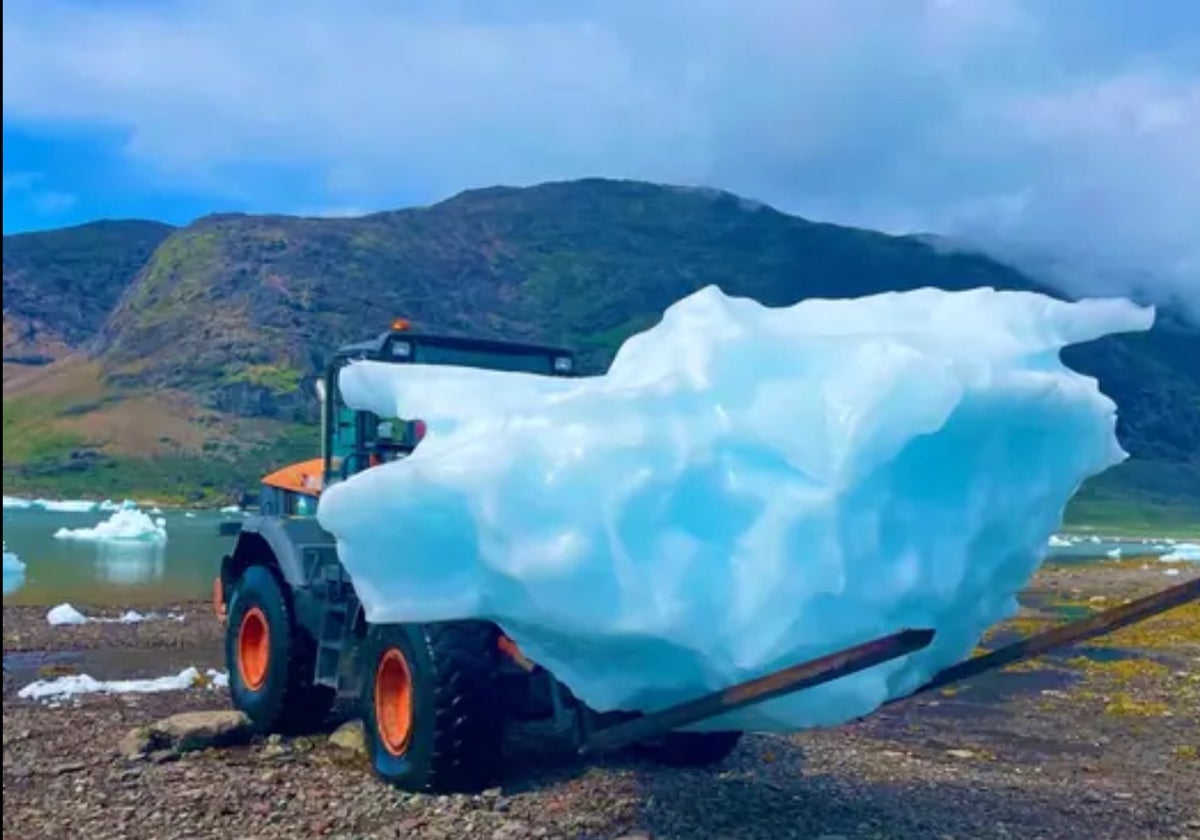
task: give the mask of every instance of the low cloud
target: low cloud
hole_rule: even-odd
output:
[[[1085,292],[1135,284],[1200,301],[1200,5],[1159,3],[1134,15],[1127,3],[931,0],[761,0],[734,5],[707,0],[582,0],[578,3],[398,4],[376,0],[269,2],[265,0],[183,0],[169,4],[12,0],[4,4],[4,117],[28,130],[116,129],[125,137],[124,152],[153,178],[222,188],[231,200],[263,200],[262,185],[288,172],[307,187],[303,206],[384,209],[411,195],[430,201],[467,187],[600,175],[719,186],[809,217],[897,231],[931,231],[1014,252],[1053,253],[1060,281]]]

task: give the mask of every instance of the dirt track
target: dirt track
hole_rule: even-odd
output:
[[[503,787],[480,797],[416,797],[395,792],[376,782],[358,754],[334,747],[323,734],[206,751],[163,763],[125,761],[114,750],[126,731],[180,710],[227,708],[225,691],[205,689],[137,696],[86,697],[78,706],[49,707],[16,698],[16,690],[39,675],[79,670],[98,676],[161,676],[186,666],[221,667],[219,629],[202,605],[187,606],[187,619],[130,626],[103,624],[51,629],[41,609],[5,607],[3,836],[28,840],[75,835],[89,838],[329,837],[344,838],[789,838],[1079,838],[1083,840],[1200,837],[1200,605],[1194,604],[1061,657],[987,676],[957,690],[901,703],[853,725],[789,738],[753,736],[718,770],[680,772],[617,759],[585,765],[569,760],[561,746],[527,737],[513,738],[511,766]],[[1167,578],[1161,564],[1124,563],[1044,572],[1029,595],[1042,611],[1028,610],[992,641],[1037,629],[1058,615],[1076,614],[1199,575],[1195,565]]]

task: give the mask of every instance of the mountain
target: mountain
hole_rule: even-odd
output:
[[[473,190],[434,205],[347,219],[215,214],[178,229],[136,221],[5,237],[5,488],[37,488],[217,494],[252,486],[258,469],[316,446],[312,381],[338,344],[376,334],[398,315],[433,330],[567,344],[579,350],[584,371],[602,371],[623,338],[652,324],[666,305],[707,284],[778,306],[811,296],[845,297],[925,286],[1050,290],[1033,278],[988,256],[944,249],[922,237],[898,237],[804,220],[720,191],[592,179],[528,187]],[[1122,407],[1119,436],[1136,458],[1083,493],[1082,510],[1100,518],[1136,506],[1147,517],[1200,509],[1200,331],[1168,313],[1150,334],[1107,338],[1067,351],[1071,366],[1096,377]],[[9,358],[10,325],[53,339],[55,352]]]
[[[80,346],[96,335],[119,298],[157,248],[173,231],[172,226],[150,221],[101,221],[74,227],[37,233],[4,236],[3,250],[3,283],[4,363],[41,362],[61,356],[72,347]]]

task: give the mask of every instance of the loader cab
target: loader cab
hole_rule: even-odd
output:
[[[390,329],[374,339],[340,348],[315,386],[321,405],[321,457],[290,465],[263,478],[260,494],[260,512],[264,515],[300,517],[315,515],[317,499],[324,488],[374,466],[408,457],[424,437],[426,425],[418,418],[384,417],[347,406],[338,389],[338,375],[344,366],[362,360],[399,364],[448,365],[566,377],[575,375],[575,360],[572,352],[558,347],[423,333],[412,330],[404,319],[396,319]]]
[[[420,418],[398,417],[381,417],[369,411],[358,411],[346,405],[338,389],[338,374],[346,365],[363,360],[399,364],[445,365],[556,376],[572,376],[575,372],[575,360],[571,352],[558,347],[423,333],[411,330],[406,322],[397,319],[390,329],[373,340],[344,347],[335,354],[318,389],[322,404],[322,488],[382,463],[403,459],[413,452],[425,435],[425,425]]]

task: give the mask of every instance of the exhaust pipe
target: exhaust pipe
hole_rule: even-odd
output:
[[[323,463],[327,462],[326,443],[327,424],[326,405],[327,394],[325,379],[317,379],[314,386],[319,405],[320,425],[320,455]]]

